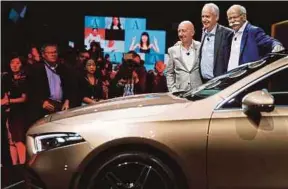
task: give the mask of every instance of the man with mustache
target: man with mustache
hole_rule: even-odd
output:
[[[260,28],[256,26],[251,25],[247,20],[247,13],[245,7],[238,5],[233,5],[228,9],[227,14],[229,25],[234,31],[234,35],[232,40],[230,57],[228,65],[228,71],[231,70],[244,63],[255,61],[259,60],[268,53],[272,52],[276,52],[280,51],[284,49],[283,45],[275,39],[265,34],[265,32]]]
[[[169,92],[185,91],[197,87],[202,84],[199,69],[199,61],[198,59],[200,46],[200,42],[193,40],[194,32],[195,34],[194,25],[189,21],[182,21],[178,27],[178,36],[182,44],[173,46],[168,49],[169,60],[167,64],[167,85]]]
[[[214,77],[224,74],[227,70],[227,64],[228,66],[230,48],[231,44],[231,40],[233,35],[233,30],[218,24],[219,16],[219,10],[218,6],[213,3],[208,3],[203,6],[202,13],[201,17],[202,17],[203,30],[202,35],[200,51],[199,57],[200,61],[200,72],[204,83]]]

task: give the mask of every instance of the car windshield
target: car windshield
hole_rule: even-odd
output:
[[[212,79],[206,83],[198,87],[188,91],[173,93],[174,95],[191,100],[198,100],[206,98],[211,96],[217,93],[243,78],[261,68],[283,57],[287,56],[287,54],[275,53],[270,53],[270,54],[260,60],[253,62],[251,62],[241,65],[234,69],[220,76],[216,77]]]

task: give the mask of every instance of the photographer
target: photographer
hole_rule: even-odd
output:
[[[142,94],[147,93],[146,84],[147,73],[146,69],[144,65],[144,61],[142,60],[141,59],[140,55],[138,54],[134,51],[129,51],[128,53],[132,54],[132,58],[134,63],[134,69],[138,76],[139,80],[139,89],[138,94]]]
[[[110,96],[113,97],[128,96],[140,93],[141,89],[140,90],[139,79],[137,72],[136,74],[135,68],[137,67],[137,63],[133,60],[133,55],[132,53],[128,53],[124,55],[123,62],[118,72],[113,80],[111,81]]]

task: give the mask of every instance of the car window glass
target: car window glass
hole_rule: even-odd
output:
[[[288,68],[285,68],[263,79],[251,86],[247,88],[235,97],[233,98],[222,106],[222,109],[231,108],[237,108],[237,109],[241,108],[242,103],[242,98],[249,93],[254,91],[261,90],[267,90],[274,98],[274,104],[277,106],[288,106],[288,85],[287,81],[288,73]]]

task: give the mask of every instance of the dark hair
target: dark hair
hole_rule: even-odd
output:
[[[97,30],[98,33],[98,28],[92,28],[92,31]]]
[[[143,45],[142,37],[145,36],[147,36],[147,46],[151,45],[150,44],[150,38],[148,33],[146,32],[144,32],[141,34],[140,43],[141,48]]]
[[[88,50],[84,48],[80,48],[79,50],[78,48],[78,53],[77,54],[79,55],[83,53],[89,53],[89,51]]]
[[[137,57],[135,56],[140,56],[136,51],[132,50],[130,52],[129,50],[127,54],[132,54],[133,58]]]
[[[105,54],[104,59],[110,58],[110,55],[109,54]]]
[[[21,57],[17,52],[12,52],[10,56],[9,57],[8,72],[12,72],[10,66],[12,60],[18,58],[19,58],[19,59],[21,63],[20,71],[24,69],[23,68],[25,65],[25,59],[22,55]]]
[[[96,60],[92,58],[88,58],[90,59],[86,59],[84,63],[85,68],[87,64],[90,60],[93,60],[95,64],[96,65],[97,65]]]
[[[101,47],[101,46],[100,42],[98,42],[92,41],[90,44],[90,49],[94,46],[97,48],[95,49],[103,50]]]
[[[110,28],[112,31],[113,27],[113,20],[115,18],[119,19],[117,20],[119,21],[117,26],[119,30],[122,30],[120,19],[120,17],[114,16],[113,18],[112,16],[112,20]]]

